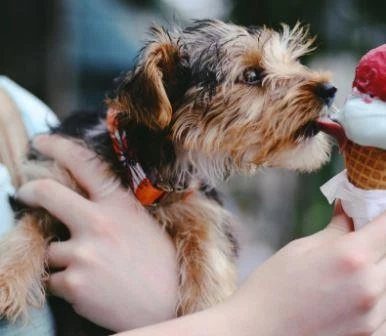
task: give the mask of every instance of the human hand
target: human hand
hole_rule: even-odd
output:
[[[66,139],[56,136],[39,136],[34,142],[35,147],[45,155],[52,158],[69,170],[79,184],[89,195],[87,199],[53,180],[37,180],[26,184],[18,191],[18,197],[27,204],[44,208],[67,225],[71,233],[71,237],[68,241],[51,243],[48,251],[49,267],[58,271],[51,274],[48,281],[48,287],[52,293],[70,302],[77,313],[100,325],[113,330],[125,330],[173,318],[177,299],[177,275],[175,251],[171,241],[156,222],[128,191],[120,186],[120,182],[107,171],[107,165],[97,158],[93,152]]]
[[[386,335],[386,299],[385,291],[386,277],[386,213],[370,223],[360,231],[352,232],[352,223],[338,204],[331,222],[327,228],[311,236],[296,240],[286,246],[253,273],[245,284],[241,287],[224,307],[232,330],[229,334],[248,335],[263,335],[310,336]]]

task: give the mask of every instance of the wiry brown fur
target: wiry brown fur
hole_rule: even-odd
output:
[[[45,258],[46,242],[41,228],[36,223],[36,217],[29,215],[23,217],[16,228],[10,232],[3,242],[0,247],[1,258],[0,259],[0,286],[1,290],[0,295],[0,300],[4,315],[14,322],[17,317],[21,316],[25,316],[25,309],[28,304],[38,307],[42,305],[44,301],[44,292],[43,281],[45,277]]]
[[[307,30],[298,25],[292,31],[285,25],[281,33],[265,28],[247,28],[212,20],[205,20],[183,30],[170,33],[160,28],[153,28],[151,41],[146,44],[137,66],[123,78],[114,97],[107,101],[107,105],[118,112],[121,127],[127,131],[130,145],[134,148],[142,165],[150,170],[155,177],[154,184],[170,193],[157,206],[149,207],[149,211],[170,234],[175,244],[178,257],[180,287],[176,313],[180,315],[200,310],[224,300],[235,289],[235,246],[231,231],[231,216],[210,194],[215,184],[235,173],[250,173],[262,166],[276,166],[302,171],[310,171],[319,167],[328,160],[330,147],[326,137],[315,130],[314,122],[326,108],[335,93],[335,88],[328,90],[329,74],[313,71],[299,63],[298,58],[311,50],[312,40],[307,37]],[[10,319],[25,313],[27,303],[34,303],[25,296],[41,299],[42,294],[21,271],[28,262],[35,258],[39,265],[44,265],[44,248],[16,260],[18,240],[14,238],[12,251],[6,258],[0,257],[0,289],[1,293],[15,282],[21,284],[13,302],[0,295],[0,312]],[[75,134],[64,122],[58,132],[80,138],[111,164],[112,171],[127,185],[122,168],[114,157],[104,121],[90,126]],[[61,177],[63,173],[46,174],[76,188],[71,179]],[[37,267],[34,283],[39,282],[44,270]],[[45,225],[44,237],[50,236],[52,230]],[[10,245],[6,239],[0,245],[0,250]],[[190,197],[181,196],[181,191],[190,190]],[[41,160],[36,160],[32,166],[41,167]],[[18,280],[10,274],[20,274]],[[29,179],[39,177],[35,172]]]
[[[196,192],[184,202],[176,202],[164,207],[160,207],[154,211],[155,218],[167,229],[173,240],[177,249],[178,263],[180,267],[179,274],[181,287],[179,291],[179,302],[177,308],[177,315],[181,315],[204,309],[230,295],[235,290],[236,276],[234,265],[234,247],[225,235],[230,231],[230,214],[222,208],[215,201],[210,200]]]

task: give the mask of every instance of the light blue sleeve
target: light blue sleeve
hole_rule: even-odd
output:
[[[29,138],[36,134],[49,131],[49,126],[54,126],[58,124],[58,119],[49,107],[36,97],[7,77],[3,76],[0,76],[0,89],[5,90],[15,103],[21,113]]]
[[[14,188],[11,184],[11,179],[7,169],[4,165],[0,164],[0,222],[0,237],[12,227],[13,223],[13,214],[11,210],[10,206],[8,202],[8,196],[14,192]]]
[[[6,92],[11,98],[20,112],[26,128],[29,137],[35,136],[35,134],[49,131],[49,126],[55,126],[58,122],[58,120],[52,111],[43,102],[26,90],[5,76],[0,76],[0,89]],[[0,164],[0,235],[7,231],[13,224],[13,217],[7,200],[8,194],[12,193],[13,189],[9,175],[5,167]]]
[[[54,126],[59,122],[54,114],[43,102],[23,88],[5,76],[0,76],[0,89],[6,91],[16,105],[20,112],[29,136],[30,137],[38,133],[47,132],[50,126]],[[30,308],[30,315],[31,320],[26,324],[22,323],[10,324],[4,320],[0,320],[0,336],[55,336],[53,319],[48,305],[40,309]],[[0,164],[0,237],[13,226],[14,222],[12,212],[8,202],[8,196],[14,192],[10,177],[6,168]]]
[[[29,320],[26,324],[22,321],[18,321],[14,324],[11,324],[4,320],[0,320],[0,335],[3,336],[55,336],[55,328],[52,316],[49,308],[46,304],[44,307],[39,309],[31,307],[29,311]]]

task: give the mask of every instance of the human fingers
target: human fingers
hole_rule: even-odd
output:
[[[340,199],[337,199],[334,203],[333,212],[332,216],[346,215],[347,216],[343,208],[342,203]]]
[[[98,158],[95,153],[83,146],[70,139],[55,135],[40,135],[35,138],[33,142],[35,148],[48,157],[53,159],[70,171],[76,180],[87,192],[92,193],[99,187],[101,181],[105,180],[107,175],[106,173],[108,168],[107,165]]]
[[[386,322],[383,322],[381,326],[373,333],[373,336],[382,336],[386,335]]]
[[[336,232],[338,234],[344,234],[353,231],[354,228],[352,219],[346,214],[343,208],[340,200],[339,199],[335,202],[332,217],[332,219],[327,228],[332,231]]]
[[[69,276],[67,270],[51,273],[46,283],[49,291],[55,296],[65,299],[67,302],[72,303],[71,301],[74,281],[73,277]]]
[[[325,241],[331,242],[333,238],[337,238],[346,234],[353,231],[354,228],[352,219],[346,214],[342,207],[340,200],[337,200],[334,205],[332,216],[330,223],[326,227],[326,228],[320,231],[313,235],[316,240],[320,242],[327,242]]]
[[[372,258],[375,262],[382,260],[386,253],[386,212],[384,212],[369,223],[356,233],[357,237],[363,244],[368,246],[372,254]]]
[[[350,329],[352,334],[375,335],[386,335],[380,332],[385,330],[384,324],[386,320],[386,260],[383,260],[376,265],[368,266],[363,264],[364,268],[359,265],[361,264],[351,264],[351,269],[357,275],[352,283],[351,288],[355,291],[351,291],[350,297],[356,298],[352,303],[356,317],[350,321]]]
[[[49,248],[48,246],[47,257],[48,265],[51,270],[61,270],[65,268],[70,264],[71,260],[71,256],[68,250],[72,251],[69,240],[65,242],[54,242],[50,243]]]
[[[19,199],[25,203],[33,207],[41,207],[45,209],[51,214],[57,218],[68,227],[72,235],[76,235],[86,224],[92,222],[95,210],[95,205],[82,196],[56,181],[48,179],[44,179],[40,180],[36,180],[26,183],[18,190],[17,197]]]
[[[366,334],[376,336],[382,336],[386,335],[386,294],[384,293],[380,299],[376,303],[376,304],[372,310],[371,308],[369,314],[362,316],[364,317],[358,321],[363,324],[362,330],[363,334]]]
[[[375,336],[382,336],[386,335],[386,320],[383,320],[383,322],[381,324],[377,329],[372,335]],[[386,314],[385,315],[386,317]]]

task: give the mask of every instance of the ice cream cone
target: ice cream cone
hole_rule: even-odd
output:
[[[385,44],[371,50],[362,57],[356,68],[352,91],[341,110],[334,113],[332,119],[339,124],[334,126],[325,121],[320,121],[321,129],[332,135],[337,139],[344,157],[348,180],[358,188],[368,190],[375,189],[386,190],[386,74],[386,44]]]
[[[374,189],[382,189],[386,190],[386,150],[373,147],[363,146],[357,144],[349,140],[344,147],[343,152],[347,174],[349,181],[358,188],[367,190]]]
[[[345,162],[346,170],[333,178],[322,186],[322,191],[330,203],[339,199],[346,214],[353,219],[354,226],[356,230],[360,229],[371,221],[382,212],[386,210],[386,43],[371,50],[362,57],[356,68],[352,89],[343,107],[328,116],[318,120],[318,124],[321,130],[334,137],[337,141]]]

